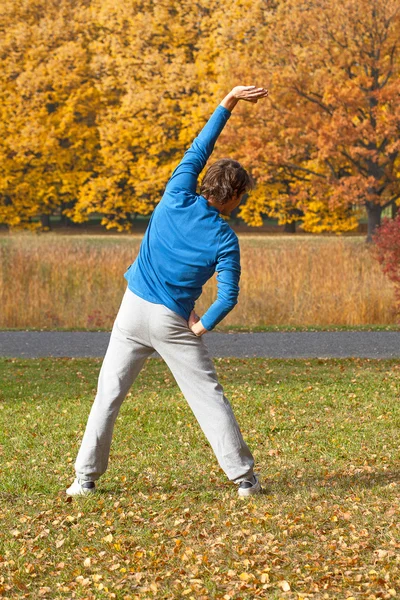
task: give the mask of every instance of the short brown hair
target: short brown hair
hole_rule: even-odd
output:
[[[212,199],[213,201],[222,205],[226,204],[234,196],[239,196],[248,191],[254,187],[254,182],[250,176],[240,163],[234,160],[225,158],[217,161],[210,166],[206,172],[202,181],[200,189],[200,194],[208,199]]]

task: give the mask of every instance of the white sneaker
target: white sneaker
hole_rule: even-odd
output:
[[[258,479],[257,475],[253,474],[253,476],[247,480],[243,480],[240,484],[238,490],[238,495],[242,497],[250,496],[258,494],[262,491],[261,485]]]
[[[76,478],[70,487],[66,491],[66,495],[71,496],[86,495],[95,493],[96,489],[95,482],[89,481],[84,481],[80,483],[78,479]]]

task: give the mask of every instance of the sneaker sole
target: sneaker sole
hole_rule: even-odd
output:
[[[71,497],[78,496],[84,496],[96,493],[96,488],[88,489],[81,489],[83,490],[77,492],[71,491],[70,492],[70,488],[69,487],[66,491],[67,496]]]

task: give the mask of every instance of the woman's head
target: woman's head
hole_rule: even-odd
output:
[[[228,158],[218,160],[209,167],[205,174],[200,187],[200,194],[206,198],[212,205],[217,207],[221,212],[225,212],[226,207],[232,210],[239,204],[243,194],[254,187],[253,181],[248,173],[237,161]]]

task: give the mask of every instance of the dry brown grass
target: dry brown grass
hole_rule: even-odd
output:
[[[241,289],[239,303],[224,321],[224,325],[254,326],[259,325],[335,325],[394,324],[396,320],[393,285],[383,275],[362,238],[243,236],[241,240],[242,266]],[[125,288],[123,273],[136,256],[141,241],[141,236],[88,236],[72,237],[48,234],[39,236],[25,234],[0,237],[0,328],[110,328]],[[203,294],[196,307],[197,313],[202,314],[216,296],[215,279],[205,286]]]

